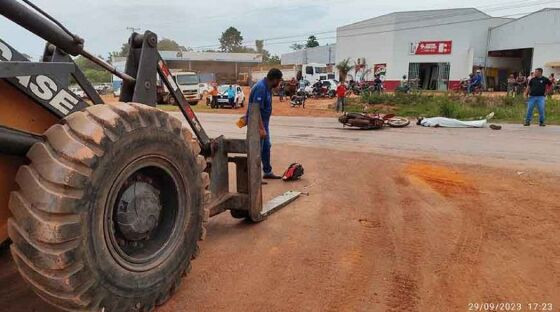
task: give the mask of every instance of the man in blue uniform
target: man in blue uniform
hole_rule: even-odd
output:
[[[269,122],[272,112],[272,89],[276,88],[281,82],[283,74],[279,69],[273,68],[268,72],[267,77],[257,82],[252,89],[249,98],[249,105],[259,105],[262,123],[261,134],[262,138],[261,143],[261,155],[264,175],[263,176],[264,179],[281,179],[281,177],[274,174],[270,162],[271,143],[270,138]]]

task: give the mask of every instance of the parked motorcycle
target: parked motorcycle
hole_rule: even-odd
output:
[[[386,125],[390,127],[396,128],[400,128],[408,126],[410,122],[407,118],[396,116],[393,114],[376,114],[354,113],[343,113],[345,114],[339,117],[339,122],[343,124],[343,126],[354,127],[366,130],[374,130],[383,128]]]
[[[329,88],[328,86],[316,84],[313,88],[312,96],[316,99],[321,98],[334,98],[336,94],[335,90]]]
[[[290,102],[292,107],[301,106],[305,109],[305,104],[307,97],[307,95],[305,91],[299,90],[296,94],[292,96]]]

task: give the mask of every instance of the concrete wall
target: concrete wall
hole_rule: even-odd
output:
[[[329,45],[312,48],[304,49],[284,54],[281,55],[281,65],[300,65],[309,63],[330,64],[334,64],[336,57],[335,58],[336,50],[336,45]]]
[[[556,77],[560,76],[560,67],[554,67],[548,66],[545,64],[555,62],[560,64],[560,43],[552,44],[536,44],[533,55],[533,69],[535,68],[542,67],[544,70],[544,75],[548,76],[552,73],[555,73]],[[560,36],[556,38],[560,38]]]
[[[438,63],[450,62],[450,80],[459,80],[467,76],[472,70],[474,60],[484,60],[488,36],[489,28],[499,25],[507,21],[499,18],[492,18],[485,14],[473,9],[458,9],[454,10],[423,11],[396,13],[382,17],[378,22],[375,18],[369,22],[365,22],[342,27],[337,30],[337,62],[349,57],[353,60],[359,58],[365,58],[367,67],[371,68],[374,64],[387,63],[387,71],[386,80],[397,81],[404,75],[408,74],[409,64],[414,62],[423,63],[433,62]],[[410,55],[410,43],[421,41],[444,41],[451,40],[453,45],[451,55]]]
[[[189,61],[169,60],[167,63],[170,69],[175,72],[178,71],[193,71],[203,73],[211,73],[215,74],[216,80],[220,83],[234,83],[238,79],[238,75],[241,71],[241,67],[246,68],[252,66],[252,64],[242,63],[218,62]]]
[[[532,70],[538,67],[543,67],[546,75],[552,72],[559,73],[560,69],[545,66],[546,63],[553,62],[560,62],[560,9],[545,9],[516,20],[499,26],[492,29],[490,33],[490,38],[489,51],[527,48],[534,48],[533,55]]]

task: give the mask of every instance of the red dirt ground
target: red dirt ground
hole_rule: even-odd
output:
[[[338,116],[334,110],[334,105],[337,99],[309,99],[306,103],[306,108],[304,109],[300,107],[291,107],[289,99],[287,97],[284,102],[280,102],[279,97],[275,96],[273,99],[273,116],[304,116],[327,117]],[[195,109],[200,111],[227,114],[241,114],[246,111],[246,107],[237,109],[211,109],[205,105],[206,101],[204,98]],[[107,102],[114,102],[119,100],[111,95],[106,95],[101,97]],[[247,87],[243,87],[246,98],[248,98],[251,90]]]
[[[530,302],[552,302],[556,310],[560,303],[560,196],[557,192],[559,177],[538,173],[520,177],[512,170],[472,167],[442,163],[429,163],[364,154],[283,146],[274,150],[275,165],[279,166],[279,159],[284,159],[283,165],[293,160],[300,160],[307,170],[303,180],[294,184],[274,182],[264,188],[268,197],[289,189],[299,189],[310,193],[262,223],[253,225],[222,215],[210,221],[208,240],[202,243],[202,255],[194,262],[193,270],[173,299],[158,311],[166,312],[187,310],[204,311],[467,311],[470,302],[518,302],[525,306]]]
[[[519,176],[515,170],[418,161],[370,154],[278,145],[273,146],[273,163],[278,172],[294,160],[304,164],[306,172],[302,180],[294,183],[272,182],[264,188],[265,198],[293,189],[310,192],[260,224],[251,224],[231,218],[227,212],[210,220],[208,237],[201,245],[201,255],[193,263],[193,269],[168,303],[158,308],[159,312],[193,311],[468,311],[468,304],[476,302],[520,302],[526,312],[528,302],[552,303],[556,312],[560,306],[560,196],[558,189],[560,177],[536,171]],[[0,256],[0,302],[6,311],[54,311],[34,295],[16,273],[8,252]]]

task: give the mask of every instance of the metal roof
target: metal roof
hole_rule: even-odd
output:
[[[338,30],[347,30],[362,26],[389,26],[393,23],[399,23],[408,22],[406,23],[422,22],[426,19],[430,20],[449,17],[466,17],[476,15],[491,18],[491,16],[475,8],[455,8],[453,9],[424,10],[393,12],[347,25],[339,27]]]
[[[219,62],[242,63],[262,63],[262,55],[257,53],[233,53],[211,52],[197,52],[175,51],[160,51],[160,54],[164,60],[169,61],[208,61]]]
[[[507,22],[503,24],[493,27],[492,28],[492,29],[496,29],[500,27],[504,26],[511,23],[521,22],[525,19],[536,14],[538,14],[549,11],[559,11],[560,9],[560,8],[544,8],[527,14],[515,19],[511,19]]]

